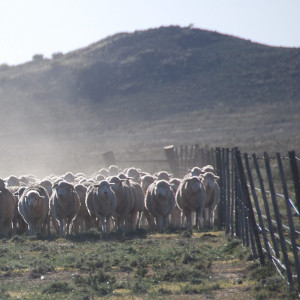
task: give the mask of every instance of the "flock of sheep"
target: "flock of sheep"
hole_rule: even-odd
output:
[[[208,165],[202,168],[195,167],[182,179],[172,178],[172,174],[164,171],[152,175],[135,168],[129,168],[120,172],[117,166],[111,166],[107,169],[103,169],[89,177],[81,173],[75,175],[69,172],[61,176],[51,175],[42,180],[38,180],[34,175],[19,176],[10,176],[0,180],[0,234],[4,236],[28,233],[32,235],[36,233],[51,234],[51,229],[62,235],[87,231],[92,227],[101,228],[104,237],[113,228],[123,230],[134,230],[140,227],[147,227],[161,231],[168,226],[192,228],[194,214],[196,226],[214,226],[214,211],[220,199],[220,191],[217,181],[218,177],[214,173],[213,167]]]

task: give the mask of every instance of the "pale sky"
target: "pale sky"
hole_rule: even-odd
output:
[[[23,63],[31,60],[34,54],[43,54],[46,58],[51,58],[52,53],[61,52],[66,53],[89,45],[115,33],[149,29],[172,25],[187,26],[192,23],[195,28],[210,30],[246,39],[267,45],[289,47],[300,47],[300,0],[253,0],[249,1],[243,0],[0,0],[0,64],[5,63],[12,65]]]

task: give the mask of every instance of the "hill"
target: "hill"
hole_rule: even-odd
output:
[[[299,148],[300,78],[300,48],[271,47],[234,37],[204,30],[171,26],[130,33],[120,33],[106,38],[87,47],[48,59],[29,62],[15,66],[0,65],[1,141],[0,145],[2,177],[12,174],[32,173],[42,176],[52,173],[63,173],[68,170],[91,173],[100,168],[102,163],[101,153],[108,150],[114,150],[118,159],[164,158],[162,147],[169,144],[192,144],[199,141],[200,146],[214,147],[219,146],[230,147],[239,146],[242,151],[284,151]]]

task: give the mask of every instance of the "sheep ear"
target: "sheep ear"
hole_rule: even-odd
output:
[[[123,178],[125,179],[120,179],[121,182],[124,182],[128,180],[130,178]]]
[[[216,175],[214,175],[215,180],[216,179],[219,179],[220,177]]]
[[[169,174],[168,173],[169,177],[173,177],[173,174]]]
[[[97,184],[92,186],[96,187],[99,187],[101,185],[99,184]]]
[[[52,189],[56,188],[58,185],[58,183],[55,183],[52,187]]]
[[[115,183],[109,183],[109,184],[111,187],[115,185]]]

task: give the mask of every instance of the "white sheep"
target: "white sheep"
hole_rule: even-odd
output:
[[[206,198],[205,207],[203,212],[204,218],[204,225],[207,226],[213,226],[214,224],[214,212],[216,207],[220,200],[220,189],[218,183],[215,181],[220,178],[219,177],[210,172],[205,173],[201,175],[203,185],[204,185],[206,192]]]
[[[103,175],[106,179],[109,175],[109,171],[107,169],[103,168],[101,168],[98,172],[97,174],[100,174]]]
[[[7,187],[7,188],[13,195],[15,199],[14,215],[13,220],[13,229],[12,234],[17,234],[15,233],[23,234],[27,232],[28,230],[28,224],[25,222],[18,209],[19,197],[19,190],[21,190],[20,193],[21,196],[22,192],[23,191],[27,188],[26,187],[10,186],[12,187]]]
[[[76,179],[75,175],[71,172],[68,172],[64,175],[63,176],[64,181],[71,183],[73,183],[77,180]]]
[[[34,184],[24,189],[19,199],[18,209],[23,218],[28,225],[30,234],[32,235],[36,233],[45,233],[46,225],[48,225],[48,234],[50,234],[49,220],[48,216],[49,208],[49,197],[47,192],[45,188],[38,184]]]
[[[6,183],[7,188],[8,187],[13,186],[20,186],[20,182],[18,178],[19,177],[17,177],[13,175],[9,176],[9,177],[5,179]]]
[[[202,174],[206,172],[209,172],[214,173],[214,167],[210,165],[207,165],[201,168]]]
[[[171,212],[175,206],[175,197],[170,185],[167,181],[163,180],[159,180],[152,183],[148,188],[145,197],[145,205],[149,212],[154,215],[156,220],[157,228],[160,232],[161,231],[168,226],[168,219]]]
[[[133,207],[130,212],[130,219],[129,223],[131,224],[128,226],[134,230],[140,227],[140,222],[142,214],[145,208],[144,198],[144,194],[140,184],[131,180],[129,182],[130,187],[131,187],[134,199],[134,203]]]
[[[94,227],[98,227],[97,220],[101,221],[102,229],[103,234],[106,235],[108,232],[108,225],[111,217],[115,211],[117,204],[117,200],[114,192],[111,187],[115,184],[111,184],[105,180],[102,180],[99,184],[91,185],[87,190],[86,201],[86,205],[87,209],[93,220]]]
[[[129,168],[128,168],[125,174],[127,178],[129,178],[133,181],[139,183],[141,182],[140,173],[140,171],[133,167]]]
[[[75,190],[73,185],[65,181],[58,182],[53,185],[53,192],[50,198],[50,205],[49,203],[51,213],[52,213],[59,223],[60,229],[60,234],[63,235],[63,230],[64,220],[66,220],[66,233],[69,234],[69,228],[72,221],[77,214],[80,208],[80,201],[78,196]]]
[[[178,206],[177,203],[171,213],[171,220],[170,222],[171,226],[175,227],[181,227],[182,225],[181,211]],[[175,196],[181,181],[181,180],[177,178],[171,178],[169,182],[171,186],[172,190]]]
[[[174,175],[167,173],[169,172],[164,171],[160,171],[160,172],[154,174],[156,178],[156,180],[165,180],[169,182],[171,178]]]
[[[117,167],[118,166],[113,165],[109,166],[108,171],[109,172],[109,176],[117,176],[119,172],[119,168]]]
[[[113,183],[112,189],[115,193],[117,201],[117,204],[114,215],[115,222],[115,226],[119,229],[125,230],[126,227],[129,228],[129,219],[129,215],[134,206],[134,202],[135,200],[133,194],[132,188],[130,186],[128,179],[121,179],[117,176],[113,176],[108,179],[109,183]]]
[[[13,195],[9,190],[4,187],[3,186],[3,180],[1,180],[0,183],[0,234],[7,236],[11,233],[12,227],[12,221],[14,216],[15,200],[14,196]]]
[[[188,228],[191,229],[192,225],[192,220],[191,213],[195,211],[196,213],[196,226],[199,227],[200,225],[200,220],[205,204],[206,200],[206,196],[205,189],[199,177],[195,176],[188,178],[184,178],[180,184],[176,193],[176,202],[178,206],[186,217],[187,221]]]
[[[144,195],[145,195],[148,188],[150,184],[154,182],[155,180],[155,178],[153,176],[149,175],[145,175],[141,177],[141,186],[144,193]]]
[[[81,205],[79,211],[73,221],[73,226],[74,232],[79,232],[79,228],[80,226],[81,232],[89,230],[92,226],[93,221],[87,209],[85,201],[86,197],[87,189],[88,188],[81,184],[76,184],[75,186],[75,190],[80,200]]]
[[[154,216],[151,214],[150,213],[146,207],[145,206],[142,217],[142,222],[145,227],[145,219],[147,220],[149,227],[149,228],[153,230],[155,227],[155,225]],[[145,175],[141,177],[141,186],[145,197],[148,188],[155,180],[155,178],[151,175]]]

